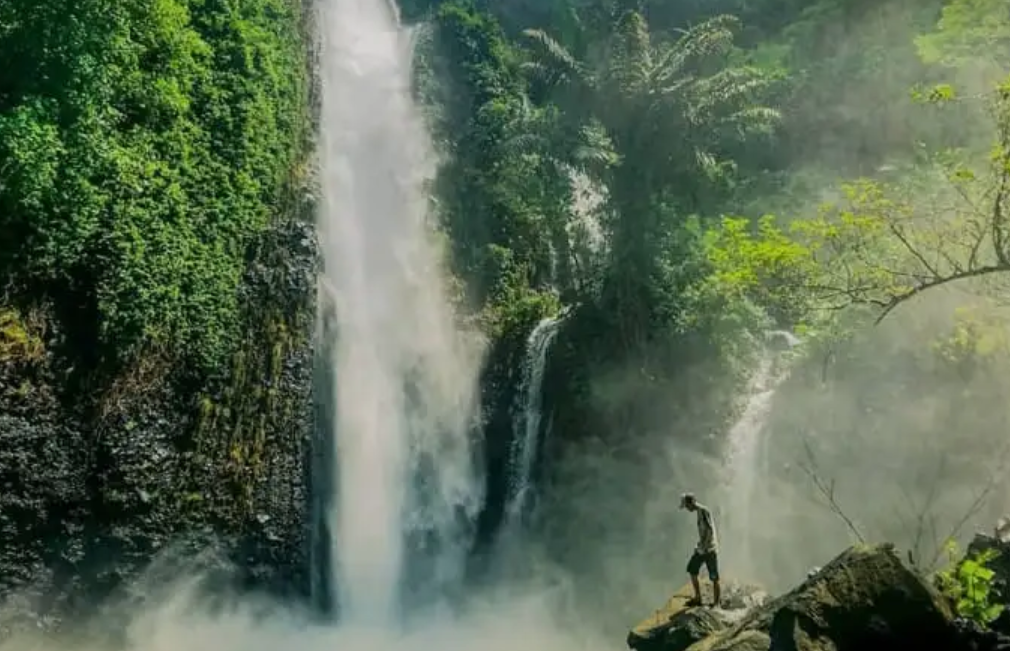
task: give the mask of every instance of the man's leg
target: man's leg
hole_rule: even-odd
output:
[[[718,563],[718,557],[717,552],[712,552],[707,555],[706,564],[710,578],[713,584],[714,606],[718,607],[721,602],[721,588]]]
[[[693,601],[698,605],[701,605],[701,593],[698,575],[704,560],[703,556],[696,551],[691,557],[687,566],[687,571],[690,577],[694,595]]]

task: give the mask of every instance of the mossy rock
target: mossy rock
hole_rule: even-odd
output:
[[[690,584],[686,584],[675,592],[661,608],[633,628],[627,637],[627,645],[636,651],[683,651],[693,644],[727,628],[734,620],[730,613],[720,608],[692,607],[688,605],[693,593]],[[764,593],[756,586],[731,584],[723,585],[723,604],[736,603],[743,605],[759,600]],[[712,585],[704,581],[701,586],[704,603],[713,603]]]
[[[958,639],[950,606],[929,583],[903,563],[892,546],[859,546],[848,549],[794,590],[753,610],[737,624],[720,631],[689,647],[689,651],[886,651],[897,649],[959,649]]]

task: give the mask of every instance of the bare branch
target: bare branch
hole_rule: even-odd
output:
[[[866,540],[851,518],[847,515],[838,503],[835,497],[835,484],[833,479],[827,484],[818,471],[818,465],[813,451],[808,441],[804,438],[803,445],[807,458],[807,462],[798,464],[825,500],[830,510],[844,522],[847,527],[860,543],[866,544]]]
[[[841,220],[818,247],[824,255],[814,255],[814,261],[823,265],[837,280],[826,283],[825,302],[842,297],[852,304],[870,305],[879,308],[874,324],[879,324],[898,306],[920,293],[956,281],[1010,272],[1010,98],[1004,94],[997,101],[995,153],[990,159],[985,183],[968,186],[964,181],[975,178],[973,174],[944,174],[952,190],[930,200],[924,226],[912,222],[918,215],[915,206],[925,204],[918,185],[906,189],[907,196],[897,201],[887,196],[901,190],[886,189],[871,181],[855,184],[849,210],[839,209],[840,215],[867,215],[872,228],[863,228],[863,216],[849,221]],[[899,260],[896,265],[886,262],[888,253],[894,253]],[[878,241],[881,235],[892,243]]]
[[[953,523],[943,540],[936,539],[936,551],[931,561],[930,568],[935,568],[943,553],[943,545],[945,541],[953,539],[960,535],[965,526],[981,511],[989,497],[1002,483],[1004,479],[1004,473],[1010,453],[1010,444],[1005,444],[1001,453],[999,463],[988,474],[986,482],[968,505],[961,517]]]
[[[931,275],[934,280],[941,277],[936,267],[932,265],[926,260],[924,255],[914,246],[910,242],[898,224],[892,222],[888,224],[890,231],[911,255],[916,258]]]

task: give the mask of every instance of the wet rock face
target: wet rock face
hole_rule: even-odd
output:
[[[713,610],[702,607],[687,610],[674,615],[670,622],[670,628],[660,636],[654,648],[664,651],[684,651],[694,644],[726,628],[728,624],[727,620],[719,615]],[[637,648],[640,651],[649,651],[651,645],[645,644]]]
[[[307,593],[308,482],[313,422],[312,391],[316,262],[312,224],[294,220],[280,225],[254,247],[241,294],[246,311],[243,340],[232,365],[219,378],[195,380],[181,363],[165,358],[145,357],[106,382],[83,381],[57,354],[59,332],[53,327],[46,332],[46,354],[29,360],[0,357],[0,637],[20,627],[45,628],[58,623],[58,615],[84,613],[125,584],[165,551],[220,549],[223,558],[238,568],[239,584],[291,594]]]

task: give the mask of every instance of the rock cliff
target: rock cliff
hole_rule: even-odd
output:
[[[869,651],[901,649],[942,649],[950,651],[985,648],[958,626],[950,605],[929,582],[904,564],[891,545],[858,546],[848,549],[788,593],[750,608],[738,621],[732,622],[723,609],[687,608],[688,591],[677,595],[653,617],[636,627],[628,639],[629,646],[637,651]]]

